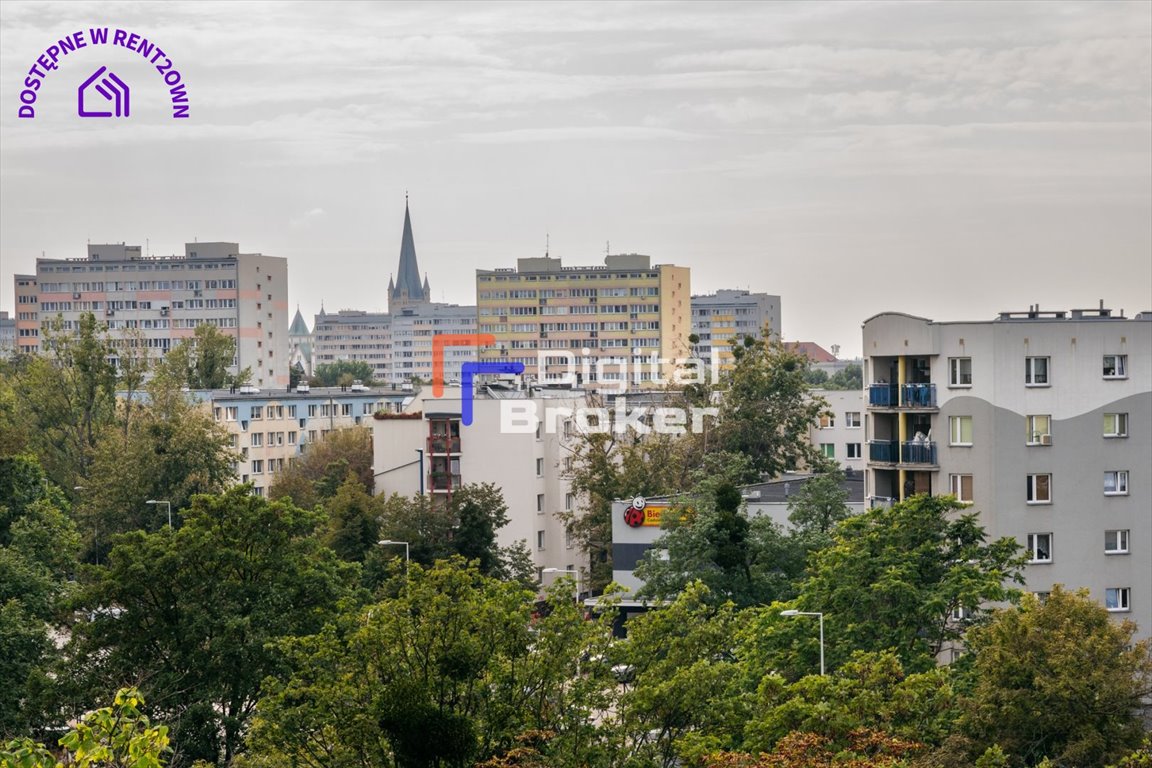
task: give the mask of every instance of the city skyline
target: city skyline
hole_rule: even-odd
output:
[[[545,9],[525,4],[343,5],[290,4],[5,3],[0,9],[0,105],[0,308],[12,311],[12,274],[34,272],[36,257],[82,258],[86,241],[139,243],[155,254],[180,253],[186,241],[234,241],[289,262],[289,303],[311,318],[320,308],[383,311],[400,244],[406,191],[423,272],[430,276],[434,301],[475,304],[475,269],[504,268],[548,250],[569,264],[601,264],[605,251],[646,253],[656,263],[690,267],[693,295],[734,287],[782,296],[784,338],[840,346],[845,357],[861,354],[861,322],[880,311],[900,311],[938,319],[992,319],[998,311],[1107,306],[1130,315],[1152,308],[1152,34],[1152,7],[1142,3],[868,4],[575,4]],[[189,120],[172,121],[143,59],[109,59],[133,89],[132,117],[122,122],[79,120],[73,87],[102,54],[84,50],[44,82],[35,121],[16,118],[21,74],[54,39],[99,24],[151,34],[179,64],[192,102]]]

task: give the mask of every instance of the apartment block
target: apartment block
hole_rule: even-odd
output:
[[[389,314],[346,309],[333,313],[326,313],[322,308],[320,313],[315,315],[312,333],[312,363],[314,367],[341,361],[364,362],[372,367],[376,380],[388,380],[391,361],[391,318]]]
[[[24,354],[36,354],[40,349],[39,297],[37,279],[35,275],[18,274],[14,276],[14,294],[16,305],[16,352]]]
[[[565,381],[594,389],[604,384],[647,386],[670,380],[678,359],[688,358],[691,309],[689,268],[669,265],[652,265],[649,256],[637,254],[606,255],[603,266],[564,266],[559,258],[544,257],[518,259],[517,267],[477,271],[477,332],[494,336],[496,343],[478,352],[481,360],[523,363],[526,375],[543,382]],[[538,368],[539,353],[546,353],[545,371]]]
[[[730,367],[733,359],[730,342],[735,336],[761,339],[765,328],[769,329],[770,338],[781,340],[781,302],[779,296],[740,290],[720,290],[714,294],[691,296],[691,333],[699,337],[694,349],[697,357],[710,363],[714,355],[719,357],[721,368]]]
[[[951,494],[973,507],[991,537],[1012,536],[1028,551],[1027,589],[1043,595],[1056,583],[1087,590],[1113,613],[1136,621],[1144,638],[1152,628],[1152,311],[1128,319],[1100,305],[1091,310],[1004,312],[991,321],[939,322],[899,313],[882,313],[864,322],[867,456],[867,493],[874,504],[918,493]]]
[[[212,413],[214,420],[230,434],[233,449],[240,455],[234,467],[237,481],[252,483],[256,495],[265,495],[276,474],[286,468],[312,444],[320,440],[331,431],[367,424],[376,413],[400,411],[413,394],[399,389],[373,389],[358,387],[354,389],[301,387],[300,391],[247,393],[227,390],[197,390],[190,394]]]
[[[251,383],[261,387],[286,387],[288,383],[287,306],[287,262],[284,258],[241,253],[237,242],[186,243],[183,256],[143,256],[140,246],[120,244],[89,244],[87,258],[62,259],[38,259],[36,276],[16,275],[18,340],[23,339],[22,348],[32,351],[47,325],[59,318],[65,331],[75,329],[82,314],[91,312],[115,334],[120,331],[132,332],[155,355],[165,354],[179,339],[191,337],[198,325],[211,324],[237,340],[236,370],[251,369]],[[20,320],[22,314],[38,313],[35,319]]]
[[[825,458],[835,461],[847,474],[860,476],[865,469],[864,447],[865,443],[863,394],[861,390],[812,390],[811,394],[822,398],[828,402],[828,409],[809,430],[811,444],[818,449]]]
[[[422,493],[430,495],[434,503],[446,503],[463,484],[492,483],[502,490],[511,521],[497,532],[499,545],[508,546],[518,541],[526,541],[538,569],[551,568],[574,570],[581,567],[582,555],[557,514],[577,508],[566,474],[571,469],[570,452],[576,435],[571,410],[587,403],[583,392],[553,388],[521,389],[516,385],[479,387],[472,403],[472,422],[464,425],[461,389],[457,386],[447,386],[443,397],[434,398],[427,387],[399,414],[384,413],[372,421],[376,493],[411,495]],[[523,408],[527,402],[543,416],[546,408],[568,409],[548,427],[542,422],[536,431],[519,432],[501,430],[501,407],[513,404]]]

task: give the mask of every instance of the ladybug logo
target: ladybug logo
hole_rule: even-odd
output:
[[[624,511],[624,520],[627,525],[634,528],[640,527],[644,524],[645,516],[643,510],[646,504],[645,500],[642,496],[638,496],[633,499],[631,505]]]

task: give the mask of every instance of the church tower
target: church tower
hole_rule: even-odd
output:
[[[408,203],[406,195],[405,213],[397,280],[389,279],[389,311],[394,314],[398,310],[406,306],[428,303],[430,299],[430,289],[427,277],[421,283],[415,248]]]

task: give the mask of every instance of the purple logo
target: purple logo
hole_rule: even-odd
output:
[[[78,107],[79,117],[129,117],[130,110],[129,88],[118,76],[102,66],[79,86],[77,95]],[[91,111],[85,108],[85,97],[91,90],[95,91],[107,101],[113,104],[113,111]]]
[[[69,56],[82,60],[88,55],[84,49],[96,46],[119,48],[129,52],[130,56],[142,59],[156,71],[170,103],[173,118],[189,118],[190,102],[185,79],[170,56],[155,42],[140,34],[123,29],[104,27],[93,27],[68,34],[46,47],[28,70],[20,85],[17,117],[31,119],[36,118],[36,105],[40,91]],[[77,109],[79,117],[130,117],[129,86],[105,66],[100,66],[94,73],[80,84],[77,93]]]

